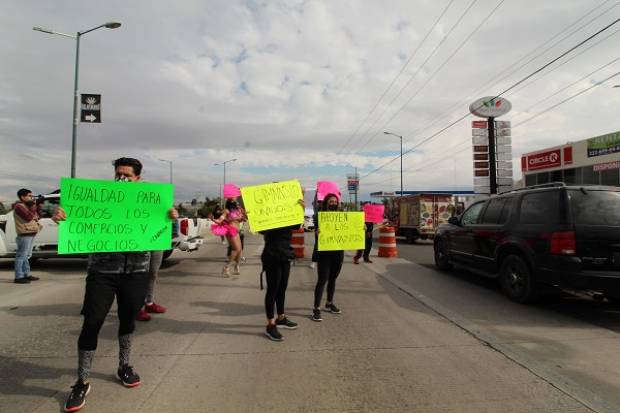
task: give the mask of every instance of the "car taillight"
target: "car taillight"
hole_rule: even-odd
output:
[[[574,255],[576,251],[575,231],[566,231],[564,232],[555,232],[551,234],[551,244],[550,249],[552,254],[565,255]]]
[[[180,230],[182,234],[187,236],[188,234],[188,221],[187,219],[183,219],[180,224]]]

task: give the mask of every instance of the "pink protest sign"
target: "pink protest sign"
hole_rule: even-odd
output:
[[[224,197],[227,198],[237,197],[241,196],[241,194],[240,190],[236,185],[232,184],[225,184],[223,190]]]
[[[380,223],[384,221],[384,212],[385,208],[384,205],[370,204],[365,204],[363,208],[365,215],[365,222]]]
[[[325,196],[329,194],[333,194],[337,196],[340,202],[341,197],[341,193],[338,187],[337,183],[329,181],[317,181],[317,200],[322,201],[325,197]]]

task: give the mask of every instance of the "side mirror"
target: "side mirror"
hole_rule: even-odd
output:
[[[454,216],[448,219],[448,223],[452,225],[456,225],[456,226],[460,225],[460,221],[458,217]]]

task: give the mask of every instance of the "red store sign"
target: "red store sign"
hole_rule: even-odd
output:
[[[559,167],[563,165],[569,165],[573,163],[572,158],[572,147],[568,146],[563,148],[538,153],[525,156],[522,157],[521,161],[522,171],[531,171]]]

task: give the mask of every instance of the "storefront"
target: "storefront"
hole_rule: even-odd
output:
[[[591,138],[577,142],[525,154],[521,157],[521,166],[526,186],[555,182],[564,182],[568,184],[586,184],[620,186],[620,131]]]

